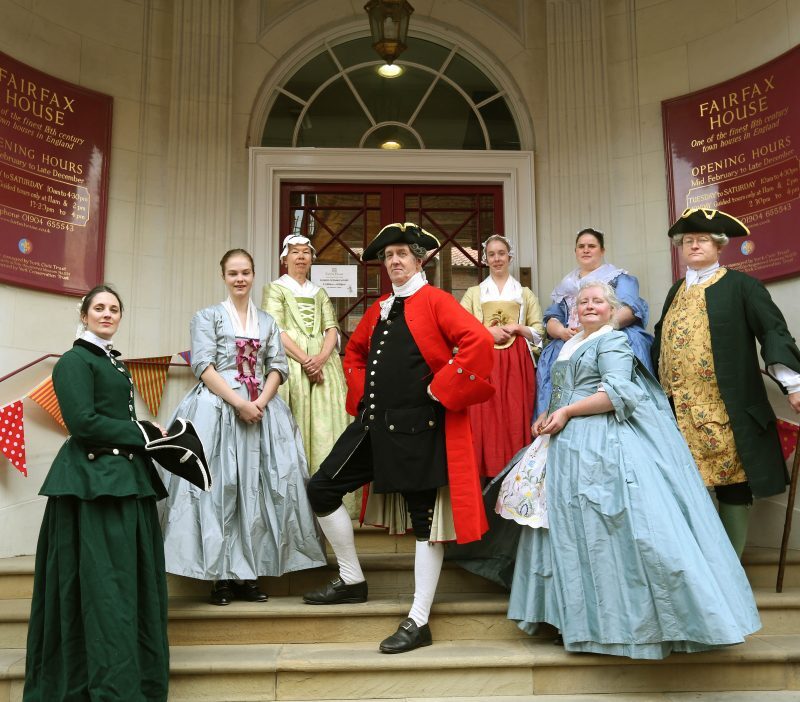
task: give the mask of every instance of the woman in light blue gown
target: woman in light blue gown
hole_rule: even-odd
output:
[[[288,378],[288,367],[277,324],[271,316],[255,308],[249,297],[255,272],[251,255],[240,248],[225,253],[220,264],[229,296],[225,301],[196,312],[191,322],[191,366],[199,381],[180,403],[172,417],[190,418],[201,438],[213,477],[213,486],[209,494],[174,476],[170,480],[162,524],[167,572],[213,582],[210,603],[225,606],[235,599],[253,602],[267,601],[267,595],[260,590],[257,578],[325,565],[324,547],[304,489],[309,477],[300,431],[287,405],[277,394],[278,386]]]
[[[508,614],[526,633],[533,633],[541,621],[559,628],[567,651],[602,653],[648,659],[661,659],[673,651],[694,652],[738,643],[761,626],[749,583],[725,533],[659,384],[636,360],[625,334],[613,330],[609,323],[618,304],[611,286],[588,281],[578,293],[578,314],[583,330],[566,343],[553,367],[553,389],[549,412],[538,416],[532,431],[539,437],[503,480],[497,507],[522,524]]]
[[[564,277],[551,294],[552,303],[545,311],[543,316],[549,340],[541,354],[537,367],[537,387],[534,416],[537,416],[548,408],[551,389],[551,368],[565,342],[579,331],[576,307],[576,296],[582,281],[591,280],[610,284],[621,304],[615,315],[615,326],[626,335],[636,357],[648,370],[653,371],[650,352],[654,337],[645,330],[648,323],[649,309],[647,302],[639,295],[638,279],[625,270],[604,261],[604,234],[592,228],[587,228],[578,232],[575,244],[575,253],[578,266]]]

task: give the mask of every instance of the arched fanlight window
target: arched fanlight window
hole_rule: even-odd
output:
[[[520,150],[519,134],[504,92],[455,45],[448,46],[417,38],[409,39],[409,46],[395,65],[402,69],[400,75],[385,77],[379,71],[384,64],[376,58],[367,38],[359,38],[325,48],[293,73],[277,90],[265,125],[261,145],[271,147],[314,147],[485,150],[495,149]]]

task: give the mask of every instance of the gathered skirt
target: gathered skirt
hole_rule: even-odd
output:
[[[169,669],[169,652],[167,636],[167,593],[162,540],[154,498],[107,497],[86,501],[71,496],[49,497],[37,546],[32,606],[28,632],[24,702],[98,701],[109,702],[159,702],[167,700]]]
[[[491,477],[496,476],[520,448],[529,444],[531,440],[531,424],[536,391],[535,370],[527,342],[523,337],[517,336],[513,344],[505,349],[494,349],[494,365],[488,382],[496,389],[495,395],[482,403],[468,407],[476,461],[480,475]]]
[[[238,419],[232,407],[199,383],[181,402],[173,415],[192,420],[202,441],[213,479],[212,490],[207,493],[174,475],[169,478],[167,499],[162,519],[167,572],[203,580],[240,579],[246,580],[326,565],[322,538],[305,492],[309,476],[300,431],[284,401],[276,395],[269,403],[259,424],[248,424]],[[241,387],[236,390],[246,397],[246,389]]]
[[[626,421],[617,421],[612,413],[574,418],[548,444],[546,486],[549,529],[521,527],[508,614],[526,633],[534,633],[538,623],[545,622],[560,629],[567,651],[601,653],[656,660],[674,652],[695,652],[738,643],[761,626],[750,586],[691,457],[671,417],[645,409]]]

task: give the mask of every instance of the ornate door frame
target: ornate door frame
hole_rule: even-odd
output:
[[[412,150],[388,153],[380,150],[354,149],[290,149],[254,147],[249,149],[249,188],[247,245],[257,261],[254,289],[259,290],[278,275],[279,265],[276,253],[281,236],[280,225],[280,186],[282,181],[337,182],[382,182],[396,184],[420,184],[495,183],[503,186],[505,233],[513,242],[517,255],[513,263],[514,274],[518,276],[520,267],[529,267],[531,271],[531,285],[535,291],[539,285],[536,264],[536,238],[533,151],[491,151],[479,152],[424,150]]]

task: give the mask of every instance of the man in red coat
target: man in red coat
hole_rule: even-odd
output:
[[[427,284],[421,265],[429,250],[439,248],[439,241],[416,225],[408,223],[385,226],[361,256],[366,261],[381,258],[392,282],[393,294],[376,302],[368,309],[348,343],[343,366],[348,386],[347,411],[355,417],[308,485],[309,500],[339,563],[339,577],[303,598],[308,604],[334,604],[364,602],[367,598],[367,585],[356,554],[351,521],[341,497],[370,482],[374,493],[400,493],[405,498],[416,539],[414,602],[408,617],[379,647],[385,654],[408,651],[432,643],[428,618],[442,565],[443,541],[456,539],[460,544],[480,539],[487,527],[466,406],[486,400],[495,392],[487,381],[493,361],[493,339],[486,329],[450,295]]]

